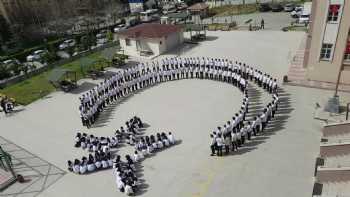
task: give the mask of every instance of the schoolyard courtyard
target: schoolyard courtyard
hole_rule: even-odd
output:
[[[79,81],[80,87],[72,93],[55,92],[42,99],[35,102],[8,116],[0,115],[1,146],[15,157],[15,170],[30,180],[24,184],[16,183],[0,193],[0,196],[33,196],[52,197],[73,196],[77,197],[94,196],[126,196],[117,190],[115,180],[111,169],[85,175],[77,175],[67,171],[67,161],[87,155],[85,151],[74,147],[74,137],[77,132],[85,132],[99,136],[112,136],[117,128],[124,125],[125,121],[136,115],[149,125],[144,132],[149,135],[158,132],[172,132],[179,143],[142,161],[140,170],[143,187],[138,196],[153,197],[159,196],[180,197],[245,196],[269,197],[273,196],[294,197],[307,197],[312,195],[315,160],[319,151],[322,122],[314,119],[315,102],[323,103],[333,95],[332,91],[280,85],[280,108],[275,119],[264,134],[255,138],[239,151],[223,157],[210,157],[209,133],[230,119],[239,110],[243,96],[239,90],[227,84],[206,80],[188,79],[163,83],[139,92],[120,103],[110,106],[102,115],[98,122],[89,130],[81,125],[78,108],[80,95],[91,88],[101,80],[96,81],[84,79]],[[264,31],[257,32],[235,31],[233,32],[208,32],[208,40],[196,45],[189,45],[160,57],[179,55],[183,56],[224,58],[241,61],[274,75],[281,84],[283,76],[287,74],[289,65],[293,55],[297,50],[306,33],[298,32]],[[252,103],[248,118],[258,114],[271,99],[269,95],[252,84],[248,90],[252,97]],[[123,156],[127,153],[131,154],[132,147],[121,147],[117,153]],[[340,93],[340,98],[350,100],[350,94]]]

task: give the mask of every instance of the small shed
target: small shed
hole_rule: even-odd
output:
[[[206,38],[206,27],[204,25],[196,24],[188,24],[184,27],[187,27],[185,28],[187,32],[190,32],[190,35],[191,41],[198,41],[205,40]]]
[[[146,24],[141,24],[123,31],[118,32],[119,36],[120,45],[125,55],[134,56],[157,56],[166,52],[182,44],[184,39],[183,34],[182,27],[175,25],[164,24],[150,23],[144,23]]]
[[[187,8],[187,9],[191,14],[192,15],[198,15],[202,18],[207,17],[209,13],[209,7],[206,3],[202,2],[201,3],[197,3]]]
[[[52,70],[49,76],[48,75],[48,79],[52,85],[56,88],[61,88],[63,91],[68,92],[76,88],[77,86],[77,73],[68,69],[59,68],[55,68],[57,69]]]

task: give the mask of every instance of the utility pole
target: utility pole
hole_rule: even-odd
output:
[[[336,85],[334,96],[329,99],[327,104],[326,105],[324,110],[331,113],[339,113],[340,103],[338,94],[338,90],[341,77],[341,73],[343,69],[343,68],[342,64],[339,69]]]

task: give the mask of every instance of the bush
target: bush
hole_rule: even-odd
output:
[[[112,61],[113,65],[117,67],[125,65],[126,60],[129,58],[127,55],[121,54],[116,54],[113,59]]]
[[[1,80],[11,77],[11,74],[9,69],[7,69],[5,65],[1,64],[0,67],[0,80]]]
[[[18,64],[14,63],[16,64],[12,64],[10,68],[10,69],[15,75],[19,75],[23,69],[23,65],[19,64]]]

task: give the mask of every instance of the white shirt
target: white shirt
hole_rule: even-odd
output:
[[[169,135],[168,136],[169,142],[172,144],[176,143],[175,142],[174,136],[171,134]]]
[[[221,137],[217,137],[219,138],[216,138],[216,142],[218,146],[223,146],[224,145],[223,140]]]
[[[125,194],[128,195],[134,194],[133,193],[133,191],[131,186],[130,185],[126,185],[125,188]]]

